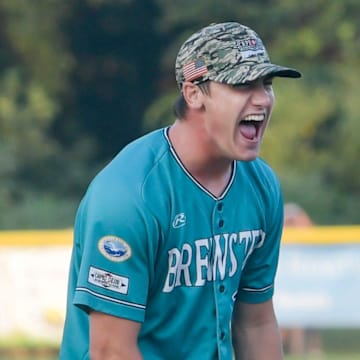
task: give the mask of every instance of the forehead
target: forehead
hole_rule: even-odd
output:
[[[269,75],[263,76],[251,81],[238,83],[234,84],[230,84],[213,81],[209,81],[210,87],[210,88],[214,86],[227,87],[234,87],[249,86],[253,85],[262,84],[266,82],[272,82],[275,76],[276,75],[270,74]]]

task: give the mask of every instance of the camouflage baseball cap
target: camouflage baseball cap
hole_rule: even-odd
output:
[[[301,77],[301,73],[294,69],[274,64],[272,64],[265,48],[260,38],[257,33],[248,27],[235,22],[225,22],[227,23],[212,24],[194,33],[181,47],[177,56],[175,69],[177,82],[180,89],[185,81],[190,81],[196,84],[203,82],[207,80],[234,85],[253,81],[257,79],[268,75],[272,76],[298,78]]]

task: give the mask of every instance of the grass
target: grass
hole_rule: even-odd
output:
[[[37,352],[31,352],[28,348],[26,352],[20,348],[14,351],[7,353],[3,353],[0,349],[0,360],[54,360],[58,359],[57,352],[50,353],[52,351],[46,352],[43,350],[38,349]],[[289,355],[285,356],[285,360],[360,360],[360,353],[346,354],[338,354],[334,354],[312,355],[305,355],[301,356]]]
[[[352,353],[354,354],[349,353],[343,354],[339,353],[337,354],[332,354],[312,355],[298,355],[300,356],[292,355],[287,355],[284,360],[360,360],[360,353]]]
[[[0,339],[0,360],[54,360],[58,358],[58,345],[47,341],[32,339],[25,335],[21,333],[15,333],[8,337]]]
[[[295,355],[285,354],[285,360],[360,360],[360,329],[345,330],[345,329],[322,330],[321,332],[323,354],[318,354],[313,353],[301,355]],[[10,337],[0,339],[0,360],[54,360],[58,359],[58,344],[50,343],[45,341],[30,339],[22,333],[14,334]]]
[[[319,341],[321,345],[318,345],[321,353],[319,353],[309,350],[307,354],[301,355],[292,355],[288,354],[285,356],[285,360],[360,360],[360,327],[355,329],[324,329],[308,332],[307,333],[305,340],[308,346],[310,340],[314,340],[314,335],[316,334],[315,338]]]
[[[19,348],[17,349],[13,349],[9,351],[9,349],[4,351],[2,349],[0,352],[0,360],[57,360],[58,358],[58,351],[54,351],[49,349],[38,349],[35,351],[29,351],[29,349]]]

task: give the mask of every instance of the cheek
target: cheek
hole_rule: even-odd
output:
[[[275,102],[275,94],[272,88],[271,91],[269,93],[269,97],[271,104],[271,106],[274,106]]]
[[[211,101],[204,105],[205,110],[207,114],[207,118],[208,128],[221,133],[227,132],[231,129],[233,130],[235,124],[237,124],[241,113],[246,104],[247,99],[241,98],[240,100],[239,96],[234,96],[230,93],[231,94],[225,94],[217,97],[216,101]]]
[[[243,101],[239,101],[239,99],[224,98],[222,102],[218,104],[217,108],[215,110],[224,126],[231,125],[232,125],[236,122],[237,122],[240,117],[245,105]]]

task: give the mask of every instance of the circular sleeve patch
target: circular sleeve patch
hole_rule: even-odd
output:
[[[118,237],[112,235],[108,235],[101,238],[98,243],[98,248],[102,255],[111,261],[120,262],[124,261],[130,258],[132,253],[131,248],[126,241]]]

